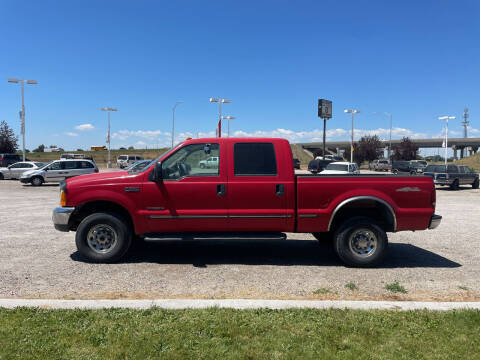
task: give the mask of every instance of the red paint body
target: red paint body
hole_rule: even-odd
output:
[[[328,176],[294,175],[291,148],[287,140],[266,138],[213,138],[188,140],[161,157],[160,162],[183,146],[194,143],[218,143],[220,147],[219,176],[201,177],[185,177],[178,180],[148,181],[153,166],[139,174],[129,175],[126,171],[84,175],[67,180],[67,207],[77,207],[93,201],[109,201],[121,206],[130,214],[137,234],[164,232],[243,231],[326,232],[335,210],[342,201],[359,196],[368,196],[382,200],[390,205],[395,214],[397,225],[395,231],[410,230],[422,230],[428,228],[431,217],[434,213],[435,191],[432,177],[423,176]],[[274,144],[277,164],[277,176],[234,176],[233,145],[238,142],[268,142]],[[221,184],[225,185],[225,196],[218,196],[216,187]],[[279,196],[275,191],[279,184],[284,185],[284,194]],[[138,192],[126,192],[124,188],[138,188]]]

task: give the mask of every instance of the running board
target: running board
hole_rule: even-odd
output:
[[[272,232],[264,233],[244,233],[238,232],[240,233],[154,233],[146,234],[142,236],[144,239],[161,240],[286,240],[287,237],[285,233]]]

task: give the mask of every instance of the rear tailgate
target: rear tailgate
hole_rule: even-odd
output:
[[[435,190],[432,178],[428,176],[392,176],[370,175],[320,176],[298,175],[297,180],[297,232],[317,232],[328,231],[329,223],[336,208],[340,208],[343,204],[362,199],[371,199],[388,204],[395,214],[396,226],[395,231],[408,230],[422,230],[428,228],[431,217],[434,212]],[[362,215],[360,210],[358,216]]]

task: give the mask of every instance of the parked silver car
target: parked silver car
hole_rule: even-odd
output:
[[[30,183],[34,186],[39,186],[47,182],[59,182],[68,178],[80,175],[95,173],[99,172],[98,168],[94,162],[90,160],[79,160],[63,159],[50,162],[41,168],[24,172],[20,178],[21,183]]]
[[[0,169],[0,180],[7,179],[19,179],[25,171],[37,169],[42,167],[46,164],[39,162],[19,162]]]
[[[117,159],[117,165],[121,168],[125,168],[133,164],[138,161],[143,160],[143,157],[138,155],[119,155]]]

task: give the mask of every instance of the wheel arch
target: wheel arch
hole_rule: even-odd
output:
[[[397,222],[394,210],[388,202],[378,197],[370,195],[365,195],[363,196],[355,196],[341,201],[335,208],[330,217],[328,225],[328,231],[334,230],[343,220],[355,214],[353,213],[359,209],[365,210],[365,215],[373,218],[379,222],[384,227],[385,231],[395,232],[397,228]]]
[[[116,213],[120,215],[126,221],[134,233],[135,231],[135,224],[132,217],[126,208],[116,202],[108,200],[97,200],[95,201],[89,201],[77,206],[69,221],[69,230],[75,231],[82,220],[86,217],[94,213],[103,212],[107,212]]]

